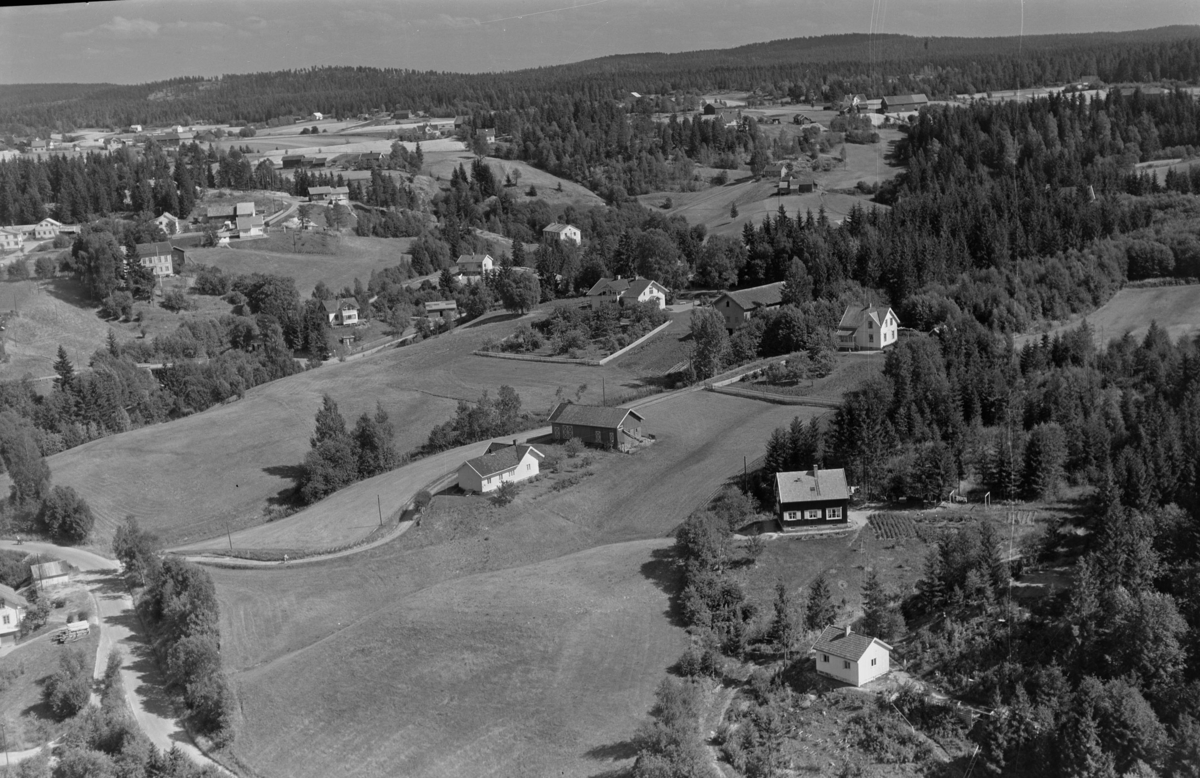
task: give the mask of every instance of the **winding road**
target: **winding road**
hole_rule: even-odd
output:
[[[200,766],[211,765],[225,774],[229,772],[202,753],[179,723],[173,701],[164,691],[162,678],[131,596],[120,575],[117,562],[84,550],[40,542],[26,542],[18,546],[14,541],[0,540],[0,548],[22,551],[48,553],[73,565],[81,571],[77,578],[88,586],[101,630],[94,672],[95,679],[102,678],[110,654],[115,648],[121,652],[124,660],[121,671],[127,702],[139,726],[158,749],[168,750],[176,746]],[[7,754],[14,763],[35,755],[40,748]]]

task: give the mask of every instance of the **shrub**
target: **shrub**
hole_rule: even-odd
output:
[[[164,309],[174,312],[179,312],[187,310],[192,310],[195,306],[194,302],[181,290],[176,289],[169,292],[164,295],[161,304]]]
[[[90,699],[91,689],[91,677],[86,668],[86,661],[82,652],[77,649],[70,649],[60,655],[60,668],[46,682],[43,688],[43,699],[56,717],[61,721],[73,716],[86,707]]]
[[[583,441],[577,437],[571,437],[564,445],[564,450],[569,458],[575,458],[583,448]]]
[[[519,491],[517,484],[510,482],[504,482],[493,494],[492,500],[496,505],[505,506],[511,503],[516,497]]]
[[[70,486],[54,486],[42,506],[40,521],[45,531],[57,540],[72,543],[77,543],[86,540],[94,524],[94,517],[88,505]]]
[[[420,490],[414,498],[414,504],[417,509],[422,510],[428,506],[432,500],[432,496],[428,490]]]

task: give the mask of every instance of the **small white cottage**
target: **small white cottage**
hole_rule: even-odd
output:
[[[531,445],[519,444],[515,440],[510,444],[492,443],[484,455],[470,460],[461,465],[458,472],[458,485],[465,491],[485,493],[498,489],[503,483],[523,481],[538,476],[540,461],[544,459],[544,455]]]
[[[853,633],[850,627],[828,626],[813,646],[816,657],[816,670],[821,674],[856,686],[860,686],[889,672],[891,646],[878,639]]]

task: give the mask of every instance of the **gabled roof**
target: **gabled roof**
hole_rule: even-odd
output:
[[[241,216],[253,216],[255,213],[255,204],[252,202],[240,202],[236,204],[236,215]]]
[[[777,282],[771,284],[740,290],[726,292],[722,297],[728,297],[738,304],[744,310],[750,310],[761,307],[772,307],[780,304],[782,300],[782,291],[784,282]]]
[[[898,322],[898,319],[888,306],[849,306],[845,311],[838,326],[838,331],[857,331],[867,320],[871,320],[878,326],[882,326],[883,321],[890,312]]]
[[[457,310],[457,302],[453,300],[446,301],[442,300],[435,301],[428,301],[423,304],[427,312],[451,310]]]
[[[850,498],[844,470],[840,469],[819,469],[815,471],[801,471],[781,472],[776,474],[776,489],[780,503],[794,503],[831,500],[842,500]]]
[[[165,212],[155,219],[155,221],[164,219],[177,222],[181,220],[169,212]]]
[[[467,255],[465,254],[458,257],[456,264],[461,267],[477,267],[482,268],[484,261],[487,260],[495,261],[487,254],[475,254]]]
[[[343,298],[336,300],[321,300],[322,304],[326,312],[331,314],[339,312],[343,310],[358,310],[359,307],[357,301],[353,298]]]
[[[222,217],[228,217],[236,215],[236,208],[234,205],[225,204],[221,205],[214,205],[206,207],[206,214],[207,218]]]
[[[568,402],[562,402],[554,409],[549,419],[551,423],[558,423],[609,428],[618,428],[623,424],[627,416],[631,415],[639,421],[644,421],[644,417],[630,409],[615,407],[582,405]]]
[[[170,241],[143,244],[137,244],[138,257],[144,259],[159,256],[164,256],[171,257],[174,247]]]
[[[552,232],[560,235],[564,233],[571,225],[554,222],[548,225],[543,229],[543,233]]]
[[[30,565],[31,573],[35,580],[41,580],[66,575],[66,573],[61,562],[57,561],[43,563]]]
[[[585,296],[596,296],[602,294],[615,294],[619,296],[630,288],[631,282],[627,279],[618,278],[614,279],[601,278],[591,289],[589,289]]]
[[[39,226],[44,225],[58,226],[60,227],[64,225],[62,223],[52,218],[47,217],[42,220],[38,223]]]
[[[26,599],[21,596],[12,588],[0,583],[0,606],[6,605],[10,607],[19,608],[28,608],[29,605]]]
[[[489,452],[464,463],[478,474],[485,478],[514,469],[523,461],[526,455],[530,452],[539,460],[544,459],[544,454],[528,444],[504,445],[494,451],[489,445]]]
[[[813,646],[814,651],[828,654],[852,661],[859,661],[869,648],[874,644],[878,644],[890,652],[893,648],[879,639],[854,633],[846,629],[833,626],[827,626]]]
[[[649,279],[641,278],[637,278],[629,283],[627,293],[636,300],[645,290],[651,286],[657,286],[666,295],[667,289],[657,282]]]

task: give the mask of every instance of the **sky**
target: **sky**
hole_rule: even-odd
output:
[[[754,42],[837,33],[877,31],[918,35],[988,36],[1143,29],[1173,24],[1200,24],[1200,0],[112,0],[101,2],[2,7],[0,11],[0,83],[100,82],[141,83],[188,75],[206,76],[330,65],[359,65],[462,72],[501,71],[573,62],[611,54],[725,48]]]

